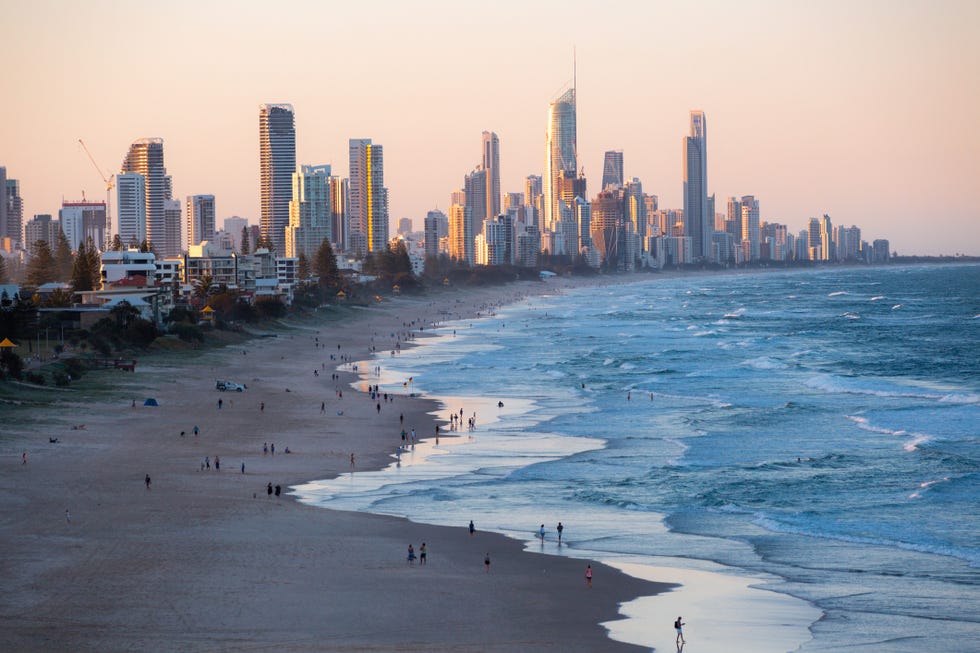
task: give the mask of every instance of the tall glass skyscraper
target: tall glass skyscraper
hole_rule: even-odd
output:
[[[501,214],[500,168],[499,145],[499,138],[496,133],[484,131],[482,135],[482,165],[487,174],[486,179],[486,208],[485,213],[487,217],[495,217]]]
[[[164,165],[164,143],[162,138],[143,138],[133,142],[121,167],[121,173],[137,173],[143,176],[145,181],[145,237],[157,252],[163,254],[170,251],[171,244],[168,238],[166,214],[166,201],[171,199],[171,180]],[[131,236],[140,233],[138,229],[128,232]],[[178,252],[181,244],[179,238],[175,244]],[[120,223],[120,235],[123,228]]]
[[[683,194],[684,198],[684,235],[692,239],[692,252],[695,259],[705,259],[711,255],[711,237],[713,232],[714,216],[710,214],[708,203],[706,163],[706,119],[703,111],[692,110],[690,114],[690,135],[684,138],[683,146],[684,168]]]
[[[604,159],[602,183],[600,190],[604,190],[611,185],[623,186],[624,182],[624,175],[623,154],[622,150],[605,151]]]
[[[544,221],[543,228],[548,231],[553,231],[555,222],[560,220],[562,214],[559,205],[559,179],[563,177],[575,178],[577,174],[577,157],[576,90],[574,85],[549,105],[546,145],[545,173],[543,179]]]
[[[259,116],[260,161],[261,204],[260,225],[262,236],[271,242],[277,254],[285,254],[285,230],[289,222],[289,204],[292,199],[292,176],[296,169],[296,144],[293,106],[289,104],[261,104]]]
[[[383,158],[383,146],[372,143],[371,139],[349,139],[349,191],[351,230],[362,235],[368,252],[385,251],[388,245],[388,192],[384,185]]]

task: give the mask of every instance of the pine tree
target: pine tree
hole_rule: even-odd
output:
[[[96,290],[101,286],[100,271],[100,261],[98,252],[91,237],[81,244],[75,258],[71,278],[72,287],[76,292]]]
[[[39,240],[34,243],[34,255],[30,260],[27,266],[26,277],[27,284],[36,287],[57,280],[57,267],[55,259],[51,252],[49,244],[43,240]]]
[[[310,269],[309,262],[304,252],[300,252],[298,259],[298,278],[302,280],[309,278],[310,274]]]
[[[54,254],[56,265],[56,281],[66,281],[70,279],[74,261],[71,246],[63,230],[59,229],[58,234],[57,242]]]
[[[241,241],[240,254],[245,255],[250,254],[250,246],[249,231],[247,226],[244,226],[242,230]]]
[[[335,255],[328,240],[324,240],[316,253],[313,264],[314,272],[318,277],[320,287],[325,289],[338,287],[340,283],[340,276]]]
[[[88,253],[88,259],[87,268],[90,275],[92,286],[94,290],[100,290],[102,285],[101,264],[101,253],[90,236],[86,241]]]
[[[115,234],[112,240],[110,247],[111,251],[123,251],[124,247],[120,234]]]

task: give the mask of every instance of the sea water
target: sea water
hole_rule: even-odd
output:
[[[816,608],[800,632],[778,642],[782,650],[833,651],[860,645],[862,652],[980,651],[980,266],[952,265],[693,275],[566,291],[505,306],[490,317],[442,325],[436,337],[380,361],[382,391],[402,392],[409,376],[412,390],[440,398],[448,410],[465,414],[458,437],[407,448],[385,472],[353,475],[296,488],[302,499],[325,506],[407,516],[415,521],[462,526],[468,523],[527,540],[534,550],[634,564],[749,577],[768,594],[775,592]],[[565,526],[563,547],[556,546],[554,526],[560,519]],[[541,523],[547,526],[546,542],[531,545]],[[475,413],[476,430],[465,427]]]

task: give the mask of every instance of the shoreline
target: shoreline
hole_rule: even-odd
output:
[[[661,627],[665,614],[681,610],[696,625],[694,633],[702,650],[742,650],[741,642],[756,642],[752,650],[777,651],[794,650],[812,640],[811,626],[822,617],[824,611],[805,599],[771,587],[783,579],[767,573],[756,573],[707,559],[687,559],[668,555],[618,554],[579,546],[566,539],[565,546],[554,550],[553,529],[549,527],[548,548],[529,532],[494,529],[499,533],[520,544],[526,552],[563,557],[617,569],[636,579],[674,583],[667,590],[638,597],[621,604],[617,618],[603,623],[611,640],[659,650],[673,646],[673,632]],[[334,479],[321,479],[293,488],[304,502],[328,509],[343,509],[408,519],[417,524],[446,524],[427,513],[409,517],[402,511],[384,511],[340,499],[340,508],[334,508],[329,500],[318,499],[316,495],[340,484]],[[477,406],[480,416],[489,415],[489,422],[481,418],[475,433],[458,432],[447,435],[485,437],[501,419],[492,409],[496,398],[430,395],[423,389],[420,395],[437,401],[443,414],[450,412],[449,406],[464,406],[467,415]],[[379,496],[373,493],[386,486],[403,482],[410,485],[419,477],[425,478],[425,471],[400,479],[406,472],[393,456],[386,467],[371,474],[375,479],[359,489],[352,486],[349,493],[363,493],[368,502]],[[409,466],[439,464],[432,436],[420,439],[422,451],[412,448]],[[527,420],[527,411],[536,408],[533,399],[517,405],[511,396],[503,419]],[[396,376],[386,369],[381,373],[381,391],[396,384],[403,375],[413,373],[410,368]],[[466,324],[463,318],[442,326],[441,338]],[[453,448],[463,453],[469,443],[444,441],[442,454]],[[449,474],[453,478],[466,472],[455,467]],[[360,384],[372,382],[368,375],[361,374]],[[427,478],[438,479],[443,475],[437,470]],[[576,451],[564,451],[555,457],[573,455]],[[426,339],[419,346],[437,345]],[[383,363],[384,357],[378,356],[373,362]],[[588,438],[571,438],[586,444]]]
[[[435,424],[433,400],[399,397],[383,414],[356,392],[335,397],[327,381],[328,360],[320,361],[324,375],[297,374],[294,354],[321,330],[303,323],[284,335],[203,353],[193,364],[151,359],[128,383],[125,399],[87,404],[83,395],[47,410],[43,423],[15,429],[4,438],[4,571],[10,585],[0,604],[7,627],[0,637],[2,648],[40,650],[131,650],[137,648],[226,651],[261,642],[278,650],[350,650],[367,645],[389,649],[411,640],[430,650],[638,650],[609,639],[600,623],[619,618],[618,604],[665,588],[598,565],[596,586],[586,594],[579,560],[524,554],[521,543],[480,531],[471,538],[464,528],[426,526],[395,518],[310,508],[294,500],[262,496],[266,483],[287,486],[344,472],[349,452],[356,454],[356,471],[381,468],[391,460],[390,407],[401,410],[416,423]],[[365,332],[349,332],[347,321],[320,326],[333,349],[367,351],[367,330],[383,323],[397,328],[399,311],[480,306],[480,299],[502,300],[515,286],[468,293],[448,293],[431,300],[401,299],[354,320]],[[431,555],[425,571],[405,563],[404,545],[428,541]],[[226,378],[249,385],[244,394],[215,392],[213,378]],[[479,607],[451,628],[445,614],[468,604]],[[201,456],[222,458],[221,472],[200,470]],[[493,548],[493,573],[485,575],[482,563],[486,548]],[[277,455],[263,455],[259,447],[268,440],[278,443]],[[130,405],[145,396],[159,399],[159,408]],[[548,294],[566,285],[548,284],[534,289]],[[61,442],[45,446],[45,433]],[[20,464],[21,448],[28,452],[28,463]],[[340,384],[355,380],[342,370]],[[376,620],[369,614],[384,605]]]

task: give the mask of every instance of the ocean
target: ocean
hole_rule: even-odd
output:
[[[938,650],[980,651],[980,265],[976,265],[936,265],[641,277],[636,283],[576,289],[520,301],[481,319],[446,322],[412,348],[364,364],[364,370],[380,364],[381,390],[402,393],[410,376],[412,391],[439,398],[447,412],[463,410],[464,427],[435,446],[431,439],[400,454],[389,469],[296,487],[301,499],[321,506],[404,516],[418,522],[477,527],[524,539],[530,550],[602,560],[658,579],[677,569],[722,594],[708,607],[686,602],[683,589],[631,606],[632,624],[611,625],[612,636],[662,650],[663,643],[641,625],[649,619],[673,641],[668,622],[683,605],[690,633],[697,633],[697,617],[723,622],[727,610],[743,625],[714,626],[715,645],[697,650],[724,650],[724,637],[758,637],[756,650],[836,651],[856,646],[869,653]],[[557,521],[565,526],[562,546],[554,538]],[[534,537],[541,523],[548,529],[543,542]],[[475,413],[476,429],[464,425]]]

